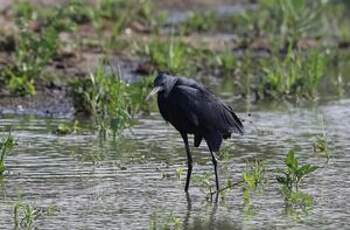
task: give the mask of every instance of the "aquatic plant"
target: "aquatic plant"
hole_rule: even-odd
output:
[[[206,172],[201,175],[193,175],[192,180],[193,183],[199,185],[204,194],[213,194],[214,188],[212,184],[212,176],[210,173]]]
[[[320,28],[322,28],[322,24],[320,24],[320,14],[324,4],[320,1],[316,1],[296,0],[291,1],[279,0],[266,0],[262,1],[262,7],[263,7],[269,10],[272,19],[273,20],[269,21],[277,24],[270,26],[273,28],[273,32],[278,32],[282,36],[282,40],[287,41],[293,44],[297,41],[303,36],[307,35],[311,35],[311,33],[317,33]]]
[[[223,52],[216,54],[214,58],[215,58],[215,64],[220,72],[225,76],[231,76],[233,75],[235,70],[237,67],[238,63],[237,58],[236,58],[231,50],[228,49]]]
[[[242,179],[239,183],[242,188],[243,195],[242,193],[244,208],[244,212],[248,218],[255,215],[255,213],[253,205],[251,201],[251,194],[252,192],[256,192],[257,188],[265,182],[265,166],[263,161],[256,160],[252,163],[248,163],[247,161],[245,168],[242,173]]]
[[[290,150],[287,155],[285,161],[286,168],[283,170],[279,170],[277,171],[285,175],[275,177],[280,184],[281,184],[286,186],[288,190],[293,191],[293,190],[298,191],[299,188],[303,178],[307,175],[315,171],[315,170],[319,168],[310,164],[306,164],[302,166],[299,166],[299,162],[298,161],[295,157],[295,152],[292,150]]]
[[[115,71],[115,67],[111,66],[108,62],[103,65],[102,61],[95,72],[90,74],[88,79],[84,80],[73,81],[71,84],[71,95],[73,99],[73,103],[77,113],[81,113],[91,117],[95,120],[94,124],[98,127],[100,136],[104,139],[111,133],[114,138],[121,134],[122,130],[131,126],[134,122],[133,118],[140,113],[149,113],[151,109],[152,104],[145,101],[146,97],[153,85],[153,76],[145,77],[134,83],[128,84],[121,79],[121,73],[119,70]]]
[[[204,173],[201,175],[194,175],[192,178],[192,183],[198,185],[202,193],[206,194],[206,199],[208,202],[217,201],[220,194],[221,199],[224,200],[225,198],[226,192],[231,190],[235,185],[240,184],[238,183],[233,183],[231,179],[227,179],[224,183],[222,187],[219,191],[216,191],[212,183],[213,179],[211,174],[209,173]]]
[[[211,174],[209,173],[205,173],[201,175],[193,175],[192,179],[192,183],[198,185],[202,193],[206,194],[206,200],[210,202],[214,201],[214,197],[216,201],[220,194],[220,199],[224,200],[225,198],[226,193],[232,189],[233,187],[242,183],[242,181],[235,183],[230,179],[226,179],[223,184],[222,189],[221,187],[219,191],[215,191],[215,189],[212,183],[213,178]],[[227,173],[226,169],[224,167],[224,173]]]
[[[234,157],[233,150],[232,152],[233,145],[231,144],[226,144],[228,145],[224,145],[220,150],[217,155],[219,161],[227,162],[233,158]]]
[[[114,138],[121,134],[122,130],[129,127],[133,124],[133,118],[141,112],[149,113],[151,104],[145,102],[147,94],[153,85],[153,76],[146,77],[137,82],[130,84],[125,83],[120,77],[120,71],[116,72],[111,65],[108,71],[107,68],[108,64],[104,65],[102,64],[97,68],[96,72],[89,75],[89,79],[81,81],[75,81],[71,83],[71,94],[73,98],[73,103],[78,113],[83,113],[93,118],[97,127],[98,127],[100,136],[104,139],[111,133]]]
[[[180,218],[175,216],[171,211],[171,213],[167,213],[163,210],[160,212],[159,210],[160,216],[157,211],[153,213],[150,217],[149,226],[149,230],[169,229],[178,230],[183,229],[182,222]]]
[[[264,182],[265,170],[264,162],[262,161],[257,160],[253,162],[255,163],[249,164],[247,163],[245,168],[242,174],[242,179],[244,186],[252,190],[255,190],[259,184],[261,184]]]
[[[49,207],[45,208],[38,208],[28,203],[20,201],[19,201],[15,203],[15,205],[13,211],[14,228],[15,230],[22,229],[30,230],[31,229],[36,229],[35,224],[38,218],[42,216],[51,216],[55,214],[55,213],[59,211],[57,207],[53,205],[49,205]]]
[[[28,229],[32,229],[33,226],[35,222],[39,217],[41,214],[40,210],[33,207],[29,204],[21,202],[17,202],[15,205],[14,210],[14,225],[15,223],[14,229],[23,229],[21,228]]]
[[[290,1],[280,0],[262,0],[258,2],[258,9],[255,11],[250,11],[242,12],[240,15],[232,17],[232,22],[236,25],[238,25],[243,32],[247,32],[247,28],[256,35],[259,34],[266,34],[270,35],[272,40],[278,40],[282,45],[291,44],[295,45],[300,38],[308,36],[318,36],[323,33],[322,15],[323,11],[326,7],[328,1],[315,0],[317,1],[297,0]]]
[[[76,133],[78,132],[80,128],[79,127],[79,121],[77,120],[75,120],[72,126],[72,124],[61,123],[59,124],[54,132],[55,133],[59,135],[65,135],[69,134]]]
[[[128,110],[131,116],[133,117],[137,114],[141,112],[146,114],[151,112],[153,103],[147,102],[145,100],[150,91],[153,87],[154,76],[150,75],[145,77],[144,77],[138,81],[128,85],[127,90],[128,96],[130,99],[130,103],[128,106]]]
[[[176,178],[179,180],[181,180],[184,173],[185,173],[185,169],[183,167],[179,167],[177,168],[176,169]]]
[[[181,23],[179,30],[180,30],[180,34],[187,34],[193,32],[206,32],[211,30],[215,28],[217,20],[217,16],[214,12],[210,11],[212,12],[192,12],[189,16],[185,21]]]
[[[105,140],[110,132],[114,138],[120,134],[122,130],[130,126],[131,124],[131,117],[128,111],[128,107],[130,104],[130,100],[128,96],[127,85],[120,78],[120,72],[116,73],[113,70],[108,73],[103,66],[99,66],[94,74],[90,73],[90,82],[91,86],[88,91],[84,92],[85,99],[88,105],[92,115],[99,130],[99,135]]]
[[[281,192],[285,199],[288,205],[299,207],[309,207],[312,203],[312,197],[304,192],[299,191],[300,185],[305,176],[306,176],[318,169],[318,167],[310,164],[300,165],[298,160],[296,159],[294,150],[290,150],[287,155],[285,161],[285,169],[278,169],[277,172],[283,175],[276,176],[277,181],[281,186]]]
[[[104,66],[100,64],[95,73],[90,74],[88,79],[84,81],[76,81],[72,83],[72,93],[74,105],[77,111],[84,113],[92,117],[96,126],[98,127],[100,137],[106,139],[111,130],[114,136],[116,136],[118,131],[122,130],[124,125],[129,122],[129,114],[128,114],[124,95],[126,86],[114,72],[107,73]]]
[[[2,176],[6,169],[5,160],[7,155],[12,151],[14,144],[14,140],[11,134],[11,132],[9,132],[7,136],[8,137],[3,138],[0,143],[0,176]]]
[[[328,140],[325,128],[324,119],[322,116],[322,134],[316,136],[312,146],[313,146],[313,150],[315,154],[316,153],[324,157],[326,157],[328,163],[330,156],[330,152],[328,144]]]
[[[172,36],[169,41],[165,41],[155,40],[145,45],[143,53],[148,56],[152,64],[155,65],[158,70],[170,72],[174,74],[179,74],[190,75],[193,71],[194,64],[190,61],[194,59],[189,58],[192,50],[191,47]]]
[[[264,74],[259,86],[262,96],[277,98],[289,96],[295,96],[309,98],[313,98],[317,97],[317,90],[320,84],[322,78],[325,74],[326,67],[328,62],[327,57],[323,52],[316,50],[311,51],[306,54],[300,51],[293,51],[290,47],[286,56],[282,59],[277,56],[272,57],[272,62],[269,60],[263,60],[263,66]]]
[[[330,153],[329,151],[327,139],[325,135],[319,135],[315,137],[315,140],[313,144],[313,150],[314,152],[322,155],[323,156],[325,156],[328,161],[330,157]]]
[[[226,145],[219,151],[218,158],[222,164],[221,170],[223,175],[226,175],[227,178],[224,182],[222,188],[218,191],[222,199],[224,199],[226,192],[231,190],[236,186],[240,186],[243,191],[243,196],[244,200],[250,203],[250,193],[251,191],[255,192],[257,188],[265,182],[265,166],[263,161],[256,160],[252,163],[246,163],[246,167],[242,173],[242,179],[234,183],[231,178],[230,171],[230,159],[232,159],[233,155],[231,150],[232,146]],[[203,193],[207,194],[207,200],[212,201],[213,196],[215,193],[214,189],[212,185],[212,178],[210,173],[205,173],[201,175],[194,175],[192,181],[199,186]]]
[[[310,209],[312,207],[313,203],[313,197],[309,194],[304,192],[298,191],[293,191],[289,193],[289,190],[288,192],[288,197],[286,200],[287,207],[288,206],[294,208],[300,208],[306,211]]]

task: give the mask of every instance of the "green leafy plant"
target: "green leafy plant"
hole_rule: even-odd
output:
[[[144,113],[150,113],[152,104],[148,102],[145,101],[146,98],[150,91],[153,87],[154,76],[146,76],[148,77],[144,77],[138,81],[131,84],[129,84],[127,89],[130,100],[130,105],[128,106],[128,110],[131,116],[133,117],[137,114],[141,112]]]
[[[233,52],[228,49],[228,50],[225,51],[221,53],[215,55],[215,64],[219,70],[219,71],[223,73],[223,75],[230,76],[232,76],[233,75],[235,70],[237,67],[237,60],[233,53]]]
[[[282,36],[283,40],[289,40],[289,42],[294,43],[303,36],[308,35],[312,33],[317,33],[320,28],[322,28],[322,24],[320,24],[320,12],[324,5],[319,1],[294,0],[293,1],[275,0],[264,0],[262,4],[265,8],[269,10],[272,19],[272,21],[276,23],[273,28],[274,32],[278,32]]]
[[[170,41],[165,42],[156,40],[151,42],[144,47],[144,53],[149,57],[151,62],[156,66],[156,68],[162,71],[168,71],[172,73],[181,74],[188,74],[193,72],[193,63],[192,65],[190,59],[188,58],[192,51],[190,47],[184,43],[178,40],[171,36]]]
[[[322,134],[316,136],[313,145],[313,149],[314,153],[316,153],[324,157],[326,157],[328,163],[330,156],[330,152],[328,144],[328,140],[325,128],[324,120],[322,117]]]
[[[299,166],[299,162],[298,161],[295,157],[295,153],[293,150],[289,151],[285,160],[286,169],[278,171],[284,175],[278,176],[276,177],[277,181],[288,188],[288,190],[293,191],[293,190],[298,191],[303,178],[307,175],[315,171],[315,170],[319,168],[310,164],[306,164],[302,166]]]
[[[303,209],[307,209],[313,206],[313,197],[309,194],[304,192],[298,191],[288,192],[290,191],[283,191],[284,193],[288,193],[287,205],[288,205],[295,208],[297,207],[301,207]]]
[[[97,127],[98,127],[100,136],[104,139],[110,134],[112,134],[113,138],[118,137],[124,129],[129,127],[134,124],[134,119],[136,115],[142,112],[148,113],[150,110],[150,103],[145,102],[146,97],[153,85],[153,76],[146,77],[134,83],[128,84],[121,79],[120,71],[115,72],[113,66],[101,63],[94,74],[92,72],[87,80],[80,81],[75,81],[71,83],[71,93],[73,100],[74,107],[78,113],[82,113],[93,118]]]
[[[56,130],[53,132],[59,135],[64,135],[76,133],[80,130],[79,125],[79,124],[78,120],[75,120],[73,124],[74,125],[70,124],[62,123],[58,125]]]
[[[193,32],[200,32],[212,30],[215,27],[217,19],[217,15],[213,12],[191,12],[191,13],[188,18],[180,25],[180,32],[183,34],[187,34]]]
[[[82,0],[70,0],[67,6],[62,6],[64,11],[64,17],[68,17],[71,22],[73,22],[77,24],[84,24],[89,23],[93,20],[95,19],[96,15],[95,8],[84,1]]]
[[[329,160],[330,154],[329,150],[328,145],[327,139],[325,135],[319,135],[315,137],[315,140],[313,144],[313,151],[316,153],[320,154],[324,156]]]
[[[57,19],[62,16],[62,10],[58,9],[53,11],[48,14],[44,14],[33,6],[28,2],[25,1],[15,5],[15,13],[17,16],[16,24],[18,28],[19,33],[15,40],[15,46],[16,46],[13,65],[7,66],[0,74],[6,82],[8,88],[12,93],[23,96],[35,94],[35,80],[40,78],[43,69],[52,59],[56,55],[59,44],[59,24]]]
[[[322,14],[326,8],[328,2],[319,0],[312,1],[302,0],[284,1],[286,0],[262,0],[258,2],[258,10],[243,12],[237,17],[232,17],[233,22],[241,28],[246,28],[247,28],[256,35],[265,34],[271,35],[272,39],[276,39],[280,41],[280,44],[293,44],[293,46],[303,37],[318,36],[323,33]],[[246,33],[247,29],[243,29]]]
[[[322,52],[314,50],[307,54],[297,51],[293,51],[290,47],[285,58],[283,59],[276,57],[272,59],[272,63],[267,62],[263,66],[265,74],[263,78],[262,83],[260,86],[263,95],[277,98],[285,96],[300,96],[308,98],[313,98],[317,96],[317,90],[321,80],[325,73],[327,62],[326,56]]]
[[[35,222],[41,215],[41,214],[40,210],[35,208],[28,204],[27,203],[17,202],[14,208],[14,217],[15,229],[19,229],[21,228],[28,229],[32,229],[33,226]]]
[[[19,201],[15,204],[13,212],[14,226],[14,230],[23,229],[29,230],[33,229],[37,229],[36,224],[36,222],[40,217],[45,216],[51,216],[55,214],[55,213],[59,211],[57,207],[58,206],[50,205],[46,208],[38,208],[31,205],[31,204],[20,201]]]
[[[223,162],[227,162],[233,158],[233,154],[234,155],[232,150],[233,146],[234,145],[224,145],[220,150],[217,155],[218,159]]]
[[[112,71],[108,74],[104,67],[100,66],[94,74],[90,74],[91,87],[88,91],[84,92],[85,98],[96,124],[99,129],[99,135],[105,139],[110,132],[114,138],[119,135],[123,130],[131,125],[131,117],[128,111],[128,107],[130,104],[130,99],[128,93],[128,85],[123,82],[120,78],[120,73],[117,74]]]
[[[179,180],[181,180],[183,175],[185,171],[186,170],[182,167],[178,167],[177,169],[176,167],[176,178]]]
[[[259,184],[263,183],[264,182],[265,170],[264,162],[256,160],[253,164],[248,164],[247,162],[245,169],[242,174],[242,178],[243,184],[244,184],[250,189],[255,190]]]
[[[192,180],[194,184],[198,184],[204,193],[209,194],[207,193],[212,194],[214,190],[212,183],[212,175],[209,173],[203,173],[203,175],[194,175],[192,179]]]
[[[294,205],[300,207],[309,207],[312,203],[312,197],[309,195],[299,191],[300,185],[304,177],[310,174],[319,168],[310,164],[300,165],[298,161],[295,156],[294,150],[289,151],[285,160],[285,164],[286,168],[284,169],[279,169],[278,172],[283,175],[278,175],[276,178],[277,182],[281,185],[281,192],[285,199],[288,205]]]
[[[2,176],[6,169],[5,160],[7,155],[12,151],[14,144],[14,140],[12,136],[11,137],[11,132],[6,136],[8,137],[3,138],[0,143],[0,176]]]
[[[240,182],[241,188],[242,186],[243,195],[244,211],[247,216],[253,216],[255,213],[252,202],[251,201],[251,193],[256,191],[259,185],[263,184],[265,181],[265,168],[264,163],[263,161],[255,160],[252,164],[246,163],[245,169],[244,170],[242,174],[242,179]]]

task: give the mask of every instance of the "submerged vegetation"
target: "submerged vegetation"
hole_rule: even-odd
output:
[[[290,150],[287,155],[285,161],[286,169],[279,169],[278,172],[283,175],[280,175],[276,177],[277,182],[281,185],[281,192],[284,197],[287,204],[292,206],[305,208],[309,208],[312,204],[312,196],[299,190],[301,184],[304,178],[304,177],[318,169],[318,167],[310,164],[306,164],[301,166],[296,158],[293,150]]]
[[[183,229],[182,223],[180,218],[175,216],[173,213],[166,213],[163,211],[161,212],[155,212],[150,216],[150,220],[148,229],[150,230],[165,229],[171,229],[178,230]]]
[[[14,229],[19,229],[20,227],[24,229],[32,229],[34,224],[36,220],[40,215],[40,211],[39,210],[34,208],[30,205],[26,203],[16,203],[15,207],[14,208],[14,221],[15,225]]]
[[[294,51],[290,48],[286,56],[282,60],[279,56],[274,57],[269,65],[264,65],[263,69],[265,74],[263,78],[263,82],[260,86],[262,89],[264,95],[271,96],[277,98],[284,96],[289,96],[296,95],[308,98],[313,98],[317,96],[317,90],[323,77],[324,77],[327,64],[327,56],[323,52],[315,50],[305,53],[298,51]]]
[[[131,116],[128,111],[128,103],[127,86],[120,78],[120,73],[116,73],[113,71],[108,74],[102,65],[97,70],[95,74],[90,74],[90,80],[88,83],[90,87],[81,92],[84,103],[88,105],[88,110],[91,114],[98,128],[100,136],[106,139],[110,131],[114,138],[119,134],[119,132],[128,127],[131,123]]]
[[[5,160],[7,156],[12,150],[14,144],[14,140],[12,136],[10,131],[6,138],[3,138],[0,142],[0,176],[2,176],[6,169]]]
[[[322,133],[314,138],[313,147],[313,151],[321,156],[326,158],[328,163],[331,153],[329,147],[329,141],[325,128],[324,120],[322,116],[322,124],[321,129],[322,127]]]
[[[330,157],[329,147],[328,146],[327,139],[325,135],[319,135],[315,137],[315,140],[313,144],[313,150],[314,152],[319,154],[327,158],[328,161]]]
[[[260,161],[254,161],[254,163],[252,164],[246,164],[246,167],[242,174],[243,180],[242,180],[245,187],[251,189],[251,190],[255,190],[258,186],[259,185],[263,184],[265,179],[265,170],[264,162]]]
[[[91,116],[98,128],[100,137],[105,139],[109,136],[113,136],[114,139],[121,134],[122,131],[132,125],[134,116],[140,112],[145,112],[149,111],[149,105],[145,104],[145,99],[149,90],[152,86],[153,78],[151,82],[149,78],[145,78],[137,83],[129,85],[121,79],[121,74],[120,70],[115,70],[112,66],[100,64],[95,73],[90,73],[90,79],[88,80],[82,85],[78,82],[73,83],[73,97],[75,101],[74,103],[80,106],[80,111]]]
[[[37,228],[36,223],[38,219],[39,218],[43,216],[50,216],[54,214],[58,211],[56,206],[52,206],[50,205],[48,208],[44,209],[35,207],[32,205],[28,203],[22,202],[16,202],[13,212],[14,228],[15,230],[20,229],[24,229],[28,230]]]
[[[79,125],[79,121],[77,120],[76,119],[73,123],[73,124],[60,123],[54,131],[55,134],[61,135],[74,134],[78,132],[80,130]]]
[[[322,11],[328,3],[324,1],[315,0],[317,1],[297,0],[293,1],[275,0],[263,0],[259,2],[259,7],[258,14],[252,13],[247,13],[245,19],[249,22],[251,22],[254,27],[253,29],[261,33],[277,34],[282,44],[288,43],[291,44],[296,44],[302,37],[309,36],[319,36],[322,29],[321,19]]]
[[[177,11],[170,7],[178,1],[164,1],[141,0],[101,0],[95,1],[71,0],[64,3],[43,5],[44,1],[20,1],[11,1],[10,7],[0,10],[0,22],[4,24],[0,30],[0,107],[15,107],[13,111],[25,114],[34,110],[24,111],[26,105],[43,104],[44,115],[51,115],[45,99],[54,98],[54,108],[66,101],[73,114],[69,123],[60,121],[51,131],[50,142],[61,147],[70,141],[70,136],[62,137],[57,135],[79,135],[79,147],[70,145],[64,158],[83,164],[73,170],[80,177],[82,168],[91,167],[93,172],[86,173],[86,178],[96,172],[103,178],[108,177],[108,183],[120,174],[124,176],[136,168],[141,171],[153,167],[146,164],[151,159],[157,161],[165,156],[183,158],[163,146],[165,133],[157,133],[156,138],[138,133],[130,138],[127,132],[141,122],[142,133],[158,125],[144,122],[144,115],[153,115],[151,120],[159,118],[150,113],[156,111],[154,101],[144,101],[153,86],[154,77],[158,71],[164,71],[174,75],[195,78],[217,92],[232,104],[242,106],[239,111],[248,113],[263,106],[265,113],[265,103],[288,104],[292,103],[316,101],[323,98],[330,99],[349,96],[350,78],[348,74],[350,39],[350,3],[344,0],[271,0],[245,1],[237,10],[224,9],[224,14],[214,7],[190,7],[197,10],[182,12],[188,3],[184,0]],[[266,195],[265,187],[270,186],[275,194],[278,189],[286,207],[294,209],[310,209],[314,203],[314,197],[303,191],[303,180],[319,168],[311,164],[301,165],[294,151],[289,151],[284,162],[284,167],[276,170],[272,176],[268,172],[275,170],[269,164],[274,155],[264,155],[264,161],[250,161],[241,167],[241,174],[233,171],[237,155],[229,148],[223,148],[219,156],[222,177],[220,195],[222,204],[233,193],[239,197],[238,202],[244,213],[252,214],[259,210],[253,202],[257,195]],[[15,229],[34,229],[38,218],[49,213],[24,202],[17,202],[13,211]],[[247,122],[248,134],[238,161],[270,151],[274,132],[268,133],[268,141],[256,142]],[[169,214],[161,212],[151,215],[149,229],[182,229],[184,224],[175,211]],[[193,173],[193,182],[211,203],[215,192],[212,170]],[[314,157],[321,156],[330,159],[330,136],[322,126],[323,132],[313,137],[310,147]],[[14,145],[14,139],[10,133],[0,141],[0,178],[7,183],[13,183],[7,176],[6,159]],[[150,186],[154,191],[143,191],[137,197],[158,195],[155,178],[142,177],[142,182],[131,181],[125,194],[132,196],[140,184]],[[165,167],[173,173],[160,173],[164,183],[176,178],[181,181],[181,190],[186,169],[182,165],[173,170],[167,162]],[[100,140],[105,144],[97,150],[88,143],[92,138],[81,131],[84,118],[90,129],[97,132]],[[43,174],[39,171],[24,185],[30,187]],[[33,142],[46,137],[39,128],[40,135],[30,138]],[[39,157],[42,151],[37,151],[35,157],[41,160],[41,168],[48,163]],[[153,141],[149,146],[139,142],[139,137]],[[54,150],[40,142],[40,146],[28,146],[35,148]],[[24,127],[24,136],[38,127]],[[28,167],[23,174],[28,178],[34,167]],[[256,147],[252,152],[248,145],[263,143],[262,147]],[[132,143],[133,147],[125,151],[124,143]],[[90,195],[90,190],[85,188],[83,200]],[[60,163],[49,165],[50,173]],[[93,207],[78,207],[93,213]],[[280,146],[284,148],[291,135]],[[20,177],[22,181],[21,171],[12,178]],[[79,178],[79,183],[85,183],[85,178]],[[9,111],[1,108],[0,115]],[[56,153],[44,157],[58,157]],[[332,88],[340,89],[337,93],[333,93]],[[245,152],[254,153],[246,158]],[[2,192],[8,194],[3,187],[0,183]],[[57,113],[63,117],[72,115]],[[61,183],[71,180],[71,176]],[[88,145],[80,147],[81,143]]]
[[[280,186],[280,191],[287,207],[293,209],[300,209],[306,212],[306,211],[311,209],[313,204],[313,198],[311,195],[300,190],[300,188],[304,178],[318,169],[320,167],[309,164],[300,165],[294,151],[290,150],[287,155],[284,162],[285,164],[285,168],[275,170],[277,174],[275,179]],[[247,163],[242,173],[242,178],[238,183],[233,183],[229,178],[223,188],[218,192],[221,194],[221,198],[224,199],[226,191],[233,189],[237,186],[242,188],[242,195],[244,207],[244,212],[250,215],[254,215],[254,207],[252,201],[252,194],[261,194],[264,190],[264,186],[267,182],[265,162],[260,161],[255,161],[252,163]],[[213,196],[215,193],[212,183],[212,175],[209,173],[203,173],[205,174],[193,176],[193,182],[199,186],[203,193],[207,194],[207,201],[213,201]],[[224,174],[226,174],[229,169],[224,167]],[[184,168],[181,168],[180,176],[182,173]],[[226,153],[229,150],[225,150]]]

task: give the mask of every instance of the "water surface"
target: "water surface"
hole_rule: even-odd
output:
[[[256,159],[265,160],[267,181],[262,192],[252,194],[251,207],[247,207],[243,202],[242,189],[238,186],[225,194],[224,199],[215,204],[207,201],[206,196],[198,184],[192,184],[188,198],[183,191],[184,178],[180,181],[176,176],[176,168],[186,167],[186,160],[182,141],[174,129],[165,123],[157,112],[141,119],[139,124],[130,131],[126,131],[123,138],[116,142],[110,141],[103,144],[87,129],[78,135],[58,136],[51,132],[59,124],[70,120],[22,116],[8,116],[0,118],[0,126],[12,125],[17,144],[12,154],[7,158],[8,174],[1,180],[0,197],[0,229],[13,229],[13,208],[16,201],[22,201],[43,209],[50,207],[57,209],[51,216],[42,216],[35,222],[38,229],[146,229],[155,221],[159,228],[173,216],[186,229],[232,229],[281,228],[288,227],[293,229],[316,228],[340,229],[349,224],[350,180],[349,156],[350,100],[332,101],[308,108],[300,108],[282,105],[274,109],[258,106],[253,108],[250,118],[246,112],[238,113],[244,118],[247,131],[246,135],[241,137],[235,136],[224,144],[229,147],[233,158],[227,162],[219,164],[221,182],[231,179],[235,182],[239,181],[246,162]],[[290,148],[296,148],[298,157],[301,161],[324,166],[306,179],[302,190],[313,195],[315,203],[312,210],[307,214],[298,214],[286,209],[275,179],[275,169],[283,166],[283,159]],[[193,175],[202,175],[207,172],[213,173],[212,165],[206,147],[203,143],[199,149],[192,148],[195,163]],[[329,163],[325,165],[325,158],[313,153],[312,146],[315,136],[323,132],[322,121],[330,143],[331,157]]]

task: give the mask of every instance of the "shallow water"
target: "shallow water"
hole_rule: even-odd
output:
[[[2,180],[0,186],[0,229],[13,229],[13,209],[16,201],[22,201],[43,209],[50,207],[57,209],[51,216],[41,216],[35,221],[37,229],[147,229],[152,222],[156,222],[158,229],[173,216],[184,229],[230,229],[281,228],[288,227],[294,229],[315,228],[330,229],[343,228],[349,224],[350,180],[349,156],[350,100],[341,100],[328,102],[311,108],[296,108],[282,105],[274,109],[257,106],[253,108],[250,117],[244,111],[239,115],[246,119],[245,125],[247,130],[246,136],[232,138],[224,143],[226,147],[231,145],[232,159],[225,163],[220,163],[220,179],[222,183],[229,178],[236,182],[240,180],[246,161],[257,159],[265,160],[267,182],[261,192],[252,195],[251,207],[244,206],[241,188],[237,186],[227,193],[217,204],[209,202],[198,184],[192,184],[188,198],[183,191],[184,177],[181,181],[176,178],[176,168],[185,167],[185,155],[181,139],[171,126],[166,125],[157,112],[141,119],[139,124],[130,131],[126,132],[123,139],[115,142],[111,141],[101,145],[96,137],[86,129],[80,135],[57,136],[51,132],[58,123],[70,121],[63,119],[48,119],[37,117],[9,116],[0,118],[0,126],[12,125],[17,144],[12,154],[7,158],[8,174]],[[283,166],[283,159],[290,148],[296,148],[298,157],[301,161],[324,166],[306,179],[302,190],[313,195],[315,203],[312,210],[305,214],[286,209],[275,179],[275,169]],[[325,165],[326,159],[312,152],[312,145],[315,135],[323,133],[322,118],[330,142],[331,156],[329,163]],[[198,149],[192,149],[195,163],[193,175],[202,175],[207,172],[213,173],[212,165],[206,148],[204,144]]]

